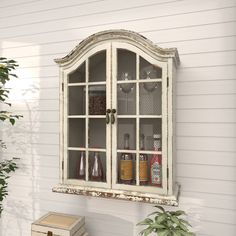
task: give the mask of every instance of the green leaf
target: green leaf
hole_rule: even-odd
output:
[[[161,223],[169,217],[164,213],[161,213],[157,218],[156,222],[160,224]]]
[[[158,231],[158,236],[167,236],[171,235],[171,230],[170,232],[167,228],[167,230]]]
[[[172,214],[178,216],[182,215],[186,215],[187,214],[183,211],[181,210],[177,210],[179,211],[172,212]]]
[[[154,211],[156,212],[153,212],[147,215],[150,216],[157,214],[158,215],[162,213],[158,211]]]
[[[172,221],[173,222],[178,225],[180,224],[180,220],[175,216],[171,216],[170,218]]]
[[[179,219],[180,222],[187,225],[191,227],[191,224],[185,220],[183,219]]]
[[[167,227],[161,224],[159,224],[155,222],[156,223],[154,223],[150,226],[154,229],[164,229]]]
[[[12,125],[16,124],[15,123],[15,119],[14,118],[10,118],[9,120]]]
[[[165,210],[162,206],[156,205],[154,206],[159,209],[160,209],[164,214]]]
[[[182,236],[180,232],[178,231],[176,231],[172,233],[174,234],[172,235],[177,236]]]
[[[180,223],[179,226],[183,231],[188,232],[188,229],[184,224]]]
[[[137,225],[149,225],[153,223],[153,220],[149,218],[146,218],[146,219],[138,223]]]
[[[141,235],[147,236],[153,232],[153,229],[150,227],[149,227],[145,229],[140,232]]]
[[[180,232],[181,236],[195,236],[195,234],[190,232],[186,232],[182,230],[177,231]]]

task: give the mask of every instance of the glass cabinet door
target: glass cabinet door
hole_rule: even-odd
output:
[[[90,52],[82,62],[75,70],[69,73],[65,82],[64,101],[66,109],[64,113],[65,130],[68,138],[64,140],[65,154],[65,165],[64,174],[65,178],[68,183],[77,184],[85,186],[110,187],[110,169],[108,168],[110,165],[110,142],[108,138],[110,135],[110,129],[107,123],[107,108],[111,106],[109,96],[110,98],[110,76],[109,78],[110,62],[108,60],[110,53],[110,47],[103,48]]]
[[[167,91],[167,67],[165,63],[159,62],[142,51],[130,45],[126,45],[122,43],[113,43],[112,56],[113,54],[113,75],[112,79],[113,87],[113,96],[112,107],[116,109],[116,121],[112,129],[112,151],[113,164],[112,183],[114,189],[128,190],[153,193],[167,193],[167,105],[161,101],[166,101]]]

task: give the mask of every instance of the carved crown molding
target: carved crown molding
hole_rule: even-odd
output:
[[[69,54],[62,58],[55,59],[54,61],[61,66],[65,66],[75,60],[79,57],[87,52],[91,48],[98,44],[109,41],[124,41],[133,44],[142,48],[149,51],[150,53],[155,55],[164,60],[168,58],[173,58],[176,65],[179,65],[180,61],[177,49],[175,48],[162,48],[158,46],[151,41],[140,34],[132,31],[124,30],[108,30],[106,31],[102,31],[94,34],[88,37],[79,43]]]

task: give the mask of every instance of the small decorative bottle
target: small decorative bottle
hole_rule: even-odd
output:
[[[95,152],[94,154],[94,158],[91,170],[91,174],[90,174],[92,182],[93,181],[103,181],[103,169],[101,160],[99,155],[98,152]]]
[[[80,156],[79,158],[79,162],[77,174],[77,178],[80,179],[85,179],[85,156],[83,151],[82,151]]]
[[[150,162],[150,181],[151,185],[157,186],[160,187],[162,186],[162,158],[161,154],[153,154],[153,155]],[[154,134],[153,139],[154,137],[154,151],[161,151],[161,135],[159,134]]]
[[[139,175],[140,185],[147,185],[148,183],[148,158],[147,154],[140,154],[139,157]],[[144,140],[145,138],[144,134],[141,134],[140,137],[140,150],[145,150]]]
[[[120,182],[124,184],[132,184],[133,178],[133,158],[131,153],[123,153],[121,154],[120,163]],[[129,138],[130,136],[127,132],[124,136],[124,149],[129,149]]]

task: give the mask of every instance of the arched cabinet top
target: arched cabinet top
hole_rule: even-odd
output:
[[[106,31],[98,32],[88,37],[84,40],[79,43],[79,45],[74,48],[69,54],[62,58],[55,59],[55,61],[59,66],[63,67],[67,67],[72,63],[79,59],[93,48],[99,45],[110,42],[125,42],[129,44],[133,45],[138,48],[151,55],[161,61],[166,61],[170,58],[172,58],[176,66],[178,66],[180,62],[178,52],[176,48],[161,48],[154,44],[154,43],[143,36],[135,32],[126,30],[108,30]]]

